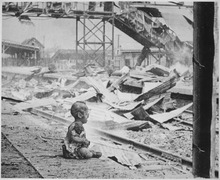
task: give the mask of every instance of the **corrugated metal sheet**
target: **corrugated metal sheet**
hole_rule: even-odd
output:
[[[136,165],[137,165],[143,162],[142,158],[139,156],[137,152],[136,152],[132,149],[125,145],[117,145],[109,141],[100,140],[95,142],[98,146],[100,151],[104,157],[113,157],[117,158],[117,161],[122,164],[128,166],[132,168]]]
[[[182,8],[178,9],[178,8],[165,7],[161,8],[157,7],[160,11],[167,24],[177,35],[180,39],[182,41],[188,41],[192,42],[193,40],[193,28],[187,21],[184,17],[184,16],[188,18],[189,20],[193,21],[193,16],[192,9]]]

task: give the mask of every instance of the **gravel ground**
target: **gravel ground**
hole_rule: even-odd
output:
[[[41,177],[38,173],[30,164],[26,159],[19,154],[19,153],[12,145],[4,136],[1,136],[1,178],[41,178]]]
[[[144,143],[148,145],[162,149],[183,157],[192,159],[192,131],[190,130],[186,130],[172,131],[165,129],[162,128],[156,125],[152,126],[154,127],[147,129],[142,130],[144,131],[137,131],[139,132],[133,131],[127,131],[127,137],[138,142]],[[218,164],[219,156],[219,136],[217,133],[216,138],[216,166],[219,167],[219,162]]]

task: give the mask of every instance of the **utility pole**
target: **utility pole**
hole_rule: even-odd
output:
[[[118,46],[117,44],[118,48],[119,50],[120,44],[120,36],[122,35],[118,34],[117,37],[118,35]]]
[[[120,36],[122,35],[118,34],[117,37],[118,37],[117,42],[117,55],[119,55],[120,49]]]
[[[212,107],[213,77],[214,50],[214,2],[194,2],[194,34],[193,45],[194,49],[193,66],[193,87],[194,85],[193,94],[193,109],[194,113],[193,122],[193,149],[192,153],[193,157],[193,173],[194,177],[210,178],[211,146],[214,146],[216,144],[211,144],[211,135],[212,113]]]
[[[43,55],[42,59],[43,61],[43,65],[46,66],[45,58],[46,60],[45,55],[45,34],[43,37],[43,47],[44,45],[43,50]]]

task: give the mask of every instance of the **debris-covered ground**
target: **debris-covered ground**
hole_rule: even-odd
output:
[[[11,104],[8,113],[13,114],[18,113],[22,114],[28,112],[32,109],[37,109],[66,119],[71,122],[73,119],[70,114],[70,106],[77,101],[86,101],[88,106],[91,111],[88,126],[97,128],[117,134],[123,134],[123,136],[141,143],[167,151],[185,158],[192,159],[192,99],[180,100],[172,98],[172,93],[175,92],[175,88],[181,88],[183,93],[192,97],[192,74],[188,68],[184,72],[177,69],[169,69],[159,65],[152,65],[144,68],[139,66],[129,72],[119,71],[113,72],[110,77],[103,69],[92,66],[87,66],[84,71],[76,73],[71,73],[64,75],[43,70],[37,67],[23,68],[18,68],[10,69],[11,73],[5,69],[2,76],[2,95],[3,99],[12,99],[18,103]],[[218,146],[219,138],[217,133],[216,138],[216,163],[218,168]],[[218,117],[216,121],[218,127]]]
[[[25,158],[20,155],[19,153],[12,145],[3,135],[1,138],[1,177],[4,178],[41,178],[41,177],[36,171]]]

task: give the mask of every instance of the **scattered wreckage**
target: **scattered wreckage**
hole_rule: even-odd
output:
[[[42,71],[43,68],[35,67],[22,67],[4,68],[2,71],[3,82],[2,89],[2,99],[12,99],[18,102],[13,106],[8,104],[10,109],[9,113],[26,113],[34,109],[38,109],[66,119],[71,122],[73,120],[69,110],[72,104],[77,101],[86,101],[88,106],[91,110],[88,125],[89,126],[111,131],[124,130],[131,130],[137,132],[141,132],[149,129],[153,126],[157,126],[174,132],[183,128],[167,123],[170,119],[180,117],[183,112],[191,107],[192,103],[182,105],[177,108],[175,100],[171,98],[169,90],[172,88],[188,74],[188,72],[178,73],[175,69],[171,70],[157,64],[146,67],[137,67],[126,73],[119,71],[114,71],[110,77],[102,68],[90,66],[85,67],[84,71],[76,73],[70,73],[65,75],[54,73],[54,70]],[[152,107],[159,107],[158,109]]]
[[[170,92],[166,92],[175,86],[178,81],[187,74],[188,71],[180,74],[175,69],[171,70],[160,65],[155,64],[145,67],[137,67],[129,72],[125,73],[118,71],[113,72],[111,77],[108,76],[102,68],[95,68],[91,65],[85,67],[83,72],[79,72],[68,76],[61,76],[58,78],[51,76],[55,73],[55,68],[29,67],[18,67],[8,68],[14,75],[8,76],[4,75],[6,73],[10,73],[5,67],[3,71],[4,83],[2,86],[2,97],[12,98],[21,101],[21,102],[14,106],[13,110],[20,113],[31,108],[42,107],[40,108],[51,110],[55,112],[59,111],[60,115],[66,118],[70,117],[69,110],[71,104],[77,101],[88,101],[93,113],[94,115],[98,111],[104,111],[103,116],[93,117],[91,114],[90,121],[105,121],[110,117],[111,120],[118,123],[134,123],[136,127],[138,122],[140,126],[145,123],[149,122],[162,124],[171,119],[178,116],[183,112],[192,106],[192,103],[186,105],[180,108],[175,108],[175,100],[170,98]],[[160,101],[162,113],[156,112],[149,114],[147,110]],[[97,110],[92,107],[94,107],[92,102],[102,104],[102,108]],[[26,77],[19,79],[15,84],[14,81],[19,74],[24,74]],[[49,74],[51,78],[41,79],[41,77],[45,77]],[[166,112],[171,109],[173,111]]]

